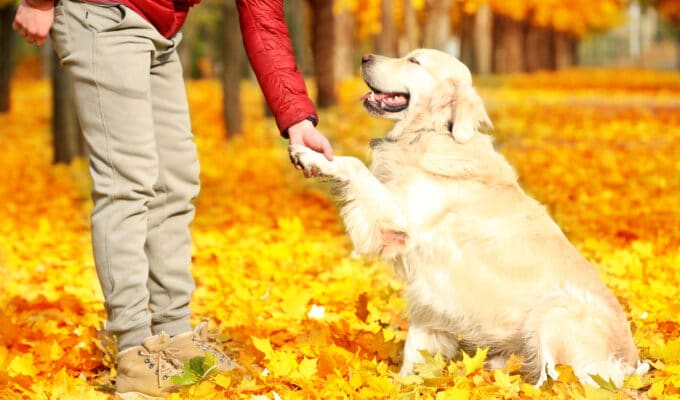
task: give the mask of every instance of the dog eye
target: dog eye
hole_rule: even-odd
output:
[[[409,57],[407,61],[415,64],[420,65],[420,62],[414,57]]]

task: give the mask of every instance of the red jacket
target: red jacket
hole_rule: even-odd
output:
[[[153,25],[164,36],[168,38],[172,36],[178,32],[182,26],[186,18],[189,8],[202,0],[84,0],[86,1],[104,3],[116,3],[123,4],[143,17]]]
[[[318,118],[314,105],[308,95],[303,77],[296,64],[287,26],[284,19],[283,0],[237,0],[244,45],[250,62],[269,106],[276,120],[278,128],[283,136],[287,138],[287,129],[292,125],[305,119],[309,119],[316,125]],[[201,0],[88,0],[95,2],[116,2],[127,6],[142,16],[155,26],[158,31],[166,37],[170,37],[179,31],[186,18],[189,8]]]
[[[287,129],[292,125],[305,119],[309,119],[316,125],[318,117],[313,104],[308,95],[303,77],[297,66],[287,26],[284,19],[283,0],[237,0],[242,35],[246,52],[268,104],[275,118],[279,129],[283,136],[287,138]]]

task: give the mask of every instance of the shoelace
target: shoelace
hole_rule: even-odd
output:
[[[222,342],[218,339],[221,333],[217,328],[213,328],[211,329],[202,329],[199,334],[199,338],[203,341],[208,343],[212,345],[212,343],[217,343],[221,345]]]
[[[195,338],[200,349],[204,351],[210,351],[217,358],[219,362],[226,363],[231,366],[232,360],[217,346],[221,346],[222,342],[219,340],[220,332],[218,329],[212,328],[214,329],[200,329]]]
[[[159,388],[161,385],[163,380],[175,375],[181,373],[182,364],[177,357],[179,350],[174,348],[167,348],[158,351],[148,352],[141,350],[139,351],[139,355],[146,357],[150,361],[152,368],[154,361],[158,368],[157,375]]]

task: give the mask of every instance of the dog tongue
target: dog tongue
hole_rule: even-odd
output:
[[[362,98],[363,101],[370,101],[379,103],[383,102],[388,105],[395,106],[401,105],[406,103],[406,99],[402,94],[380,93],[370,92],[365,95]]]

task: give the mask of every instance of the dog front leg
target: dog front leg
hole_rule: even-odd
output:
[[[356,179],[362,174],[363,170],[370,176],[370,173],[363,163],[355,157],[337,156],[330,162],[325,156],[320,153],[316,152],[305,146],[299,145],[289,145],[289,154],[292,162],[297,165],[301,166],[306,174],[310,175],[314,170],[318,171],[321,175],[331,177],[337,180],[345,182]]]
[[[417,323],[411,322],[404,347],[402,365],[399,374],[403,376],[412,375],[415,364],[423,364],[425,361],[420,351],[426,351],[432,355],[440,353],[447,359],[454,357],[458,349],[458,342],[454,337],[447,333],[426,328],[420,327]]]
[[[322,175],[331,177],[343,183],[342,194],[343,200],[347,202],[342,211],[342,216],[349,234],[358,253],[365,254],[377,254],[387,247],[393,250],[397,246],[404,246],[408,239],[408,233],[405,228],[404,214],[401,210],[395,197],[381,182],[376,179],[361,161],[353,157],[345,157],[337,156],[331,161],[327,160],[324,156],[303,146],[293,145],[289,147],[291,160],[302,167],[308,175],[315,169]]]

